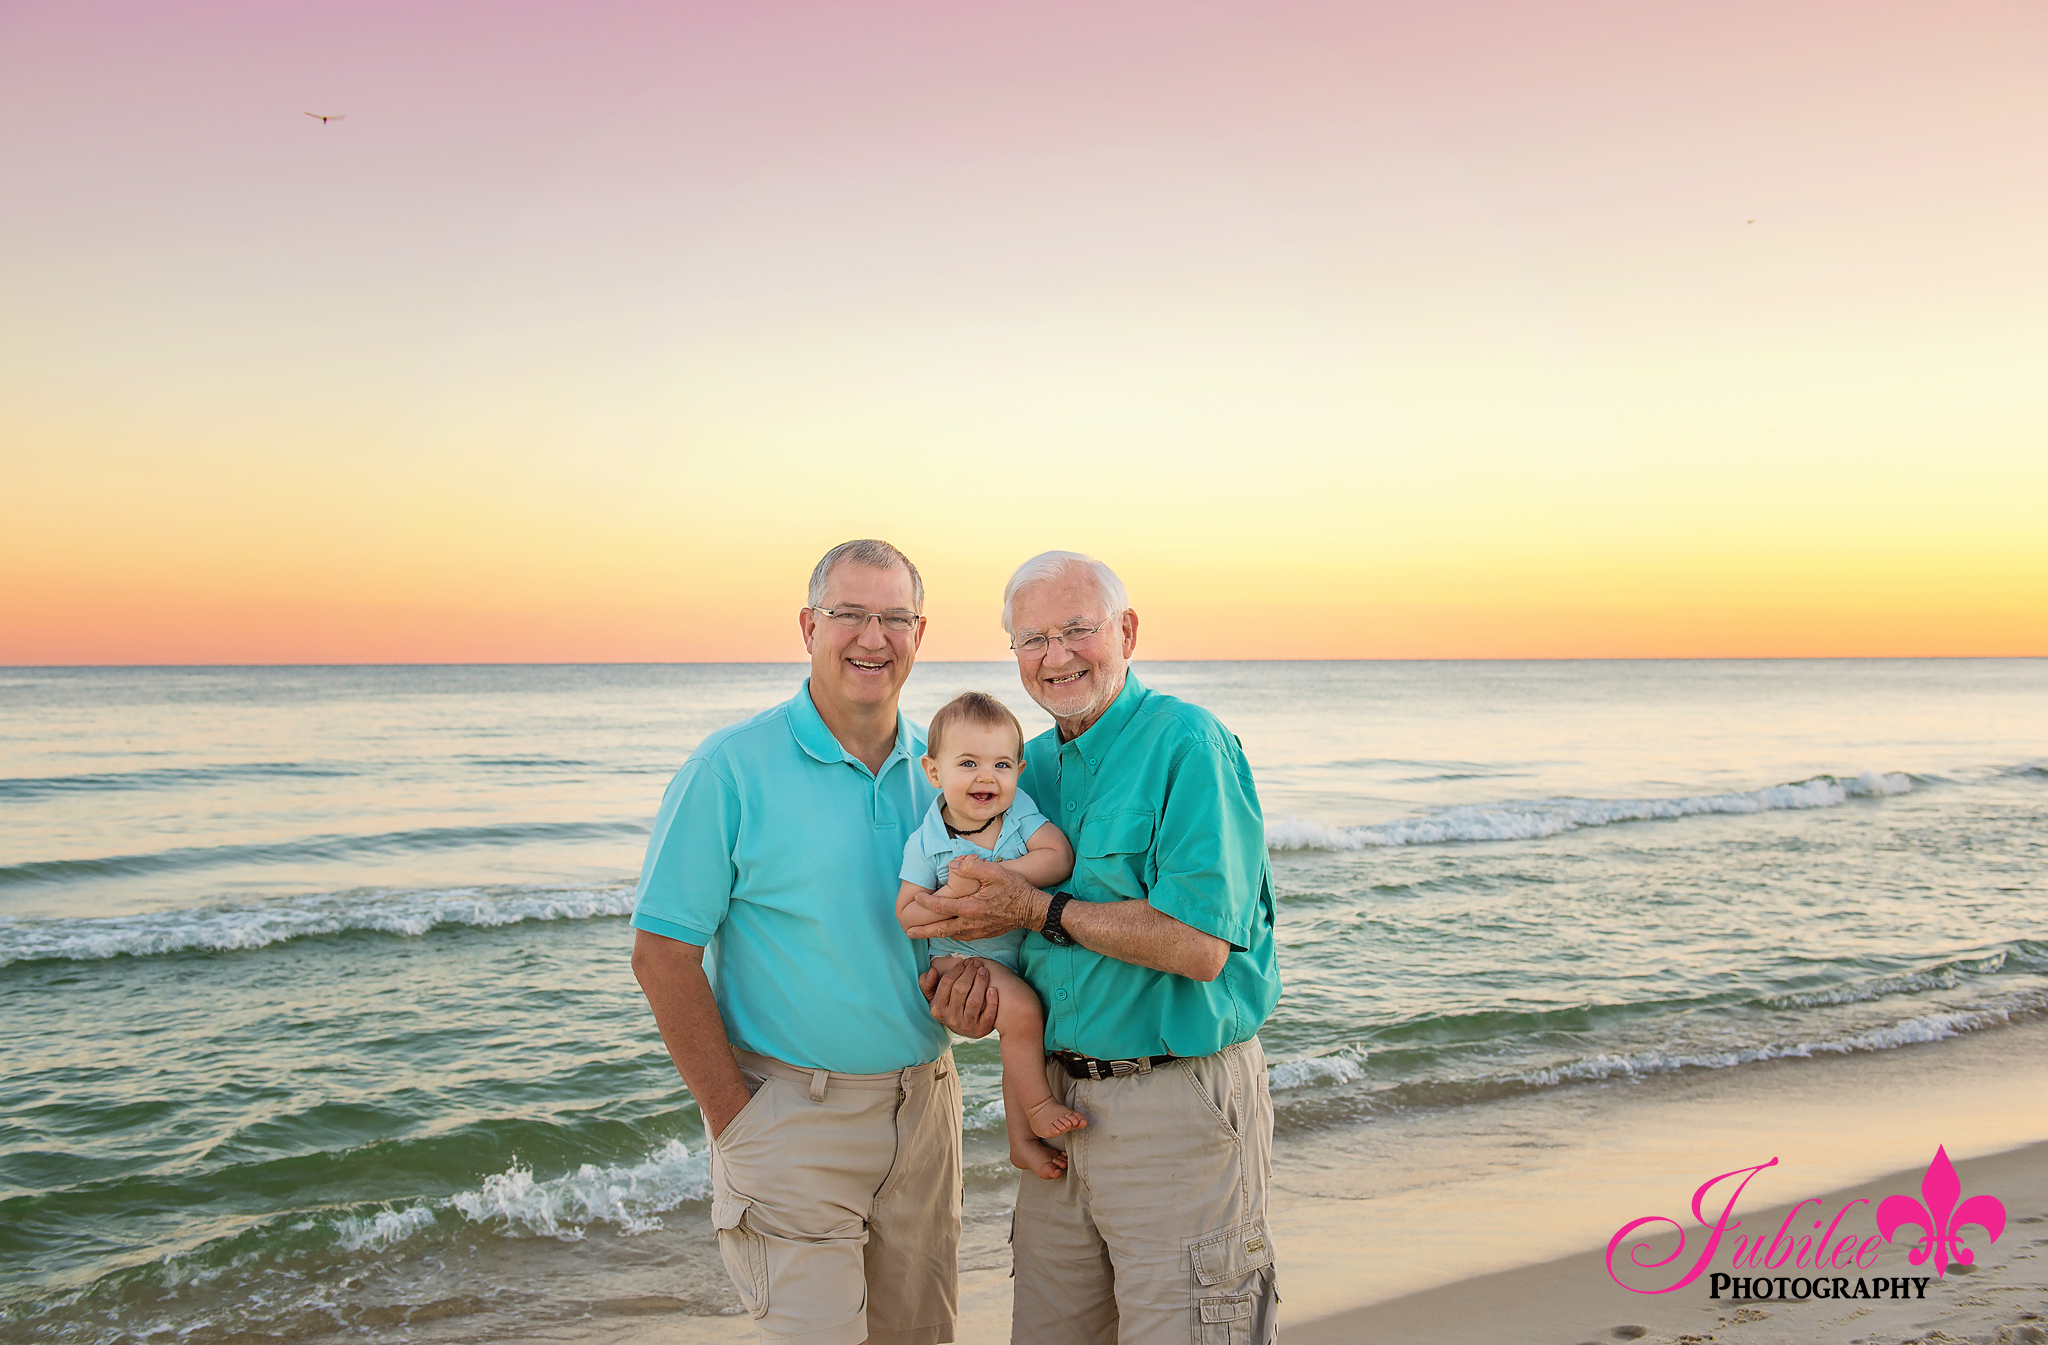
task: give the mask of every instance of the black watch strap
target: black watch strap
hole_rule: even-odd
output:
[[[1075,942],[1062,925],[1062,913],[1066,905],[1073,899],[1072,894],[1062,891],[1053,894],[1049,903],[1045,920],[1041,929],[1042,936],[1056,946],[1067,946]]]

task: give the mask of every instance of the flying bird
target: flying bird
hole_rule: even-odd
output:
[[[318,114],[306,111],[305,115],[316,118],[321,121],[323,125],[332,120],[340,120],[345,119],[345,114]]]

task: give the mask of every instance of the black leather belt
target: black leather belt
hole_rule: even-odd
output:
[[[1050,1053],[1050,1057],[1072,1078],[1100,1080],[1108,1078],[1147,1074],[1156,1066],[1179,1058],[1170,1054],[1131,1059],[1103,1060],[1063,1050]]]

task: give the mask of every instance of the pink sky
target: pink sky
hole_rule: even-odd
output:
[[[1097,551],[1144,579],[1172,650],[1229,653],[1246,604],[1282,591],[1323,625],[1274,653],[2048,653],[2048,557],[2031,516],[2048,489],[2039,371],[2048,352],[2048,10],[2021,4],[1201,4],[528,6],[11,4],[1,7],[0,399],[9,408],[0,514],[0,661],[765,656],[787,643],[786,622],[717,615],[782,607],[816,551],[848,535],[885,535],[929,560],[944,656],[989,653],[988,591],[1023,554],[1061,544]],[[719,558],[715,585],[676,572],[702,553]]]

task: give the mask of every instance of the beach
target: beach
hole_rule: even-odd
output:
[[[1571,1345],[1639,1340],[1649,1345],[1711,1340],[1736,1345],[1892,1345],[1915,1341],[2002,1345],[2048,1338],[2048,1024],[2035,1023],[1992,1034],[1887,1053],[1789,1063],[1744,1074],[1697,1074],[1636,1086],[1593,1086],[1572,1097],[1376,1129],[1365,1149],[1381,1178],[1297,1154],[1276,1171],[1273,1228],[1281,1252],[1282,1338],[1292,1344]],[[1703,1231],[1686,1216],[1694,1188],[1719,1172],[1780,1159],[1754,1182],[1735,1212],[1744,1231],[1781,1229],[1794,1202],[1813,1200],[1828,1218],[1860,1198],[1835,1233],[1871,1237],[1874,1206],[1895,1192],[1915,1195],[1937,1144],[1953,1157],[1965,1194],[1988,1193],[2003,1201],[2008,1223],[1995,1243],[1974,1227],[1963,1239],[1977,1259],[1967,1273],[1954,1266],[1906,1302],[1709,1298],[1709,1276],[1672,1294],[1631,1294],[1607,1274],[1607,1239],[1632,1219],[1659,1213],[1682,1219],[1695,1256]],[[591,1322],[550,1332],[550,1338],[604,1345],[753,1340],[747,1318],[685,1318],[677,1301],[656,1298],[602,1304]],[[1007,1269],[986,1265],[963,1273],[961,1345],[996,1345],[1009,1340]],[[1933,1276],[1906,1260],[1912,1232],[1845,1278]],[[1340,1167],[1366,1179],[1337,1201],[1317,1179]],[[1673,1247],[1670,1235],[1651,1239],[1653,1261]]]
[[[1492,1341],[1560,1345],[1633,1338],[1614,1329],[1641,1325],[1656,1345],[1688,1337],[1764,1344],[1861,1341],[1882,1345],[1914,1339],[1990,1341],[2029,1312],[2048,1317],[2048,1025],[2033,1024],[1982,1037],[1868,1055],[1663,1081],[1650,1099],[1585,1099],[1571,1134],[1523,1158],[1485,1150],[1470,1177],[1409,1190],[1336,1228],[1321,1210],[1277,1220],[1295,1284],[1283,1330],[1298,1345],[1363,1341],[1450,1342]],[[1915,1195],[1938,1144],[1956,1161],[1965,1194],[1983,1192],[2003,1200],[2009,1221],[1995,1244],[1977,1227],[1964,1240],[1980,1259],[1975,1273],[1950,1272],[1913,1301],[1737,1303],[1709,1298],[1709,1275],[1668,1295],[1631,1293],[1608,1277],[1608,1238],[1633,1219],[1661,1214],[1685,1222],[1688,1267],[1703,1241],[1687,1210],[1695,1188],[1716,1174],[1779,1159],[1753,1182],[1736,1210],[1744,1231],[1777,1232],[1793,1202],[1814,1198],[1829,1221],[1852,1199],[1871,1199],[1842,1218],[1837,1233],[1871,1235],[1874,1205],[1894,1192]],[[1906,1262],[1913,1231],[1846,1277],[1932,1275]],[[1544,1142],[1498,1121],[1487,1129],[1497,1146]],[[1645,1261],[1659,1260],[1673,1245],[1665,1235]],[[1728,1271],[1725,1245],[1712,1268]]]
[[[1351,1342],[2048,1344],[2048,546],[2048,323],[2048,3],[1046,4],[0,4],[5,217],[0,323],[0,1345],[739,1345],[799,1294],[858,1336],[852,1240],[872,1248],[869,1328],[899,1336],[882,1279],[959,1272],[961,1343],[1008,1341],[1019,1183],[1007,1132],[1061,1126],[1067,1167],[1129,1300],[1143,1258],[1177,1345],[1185,1270],[1194,1345]],[[1947,1171],[2011,1219],[1925,1285],[1870,1200],[1933,1201]],[[994,928],[1038,1005],[1003,978],[1002,1037],[918,990],[944,940]],[[1016,843],[1028,852],[941,925],[897,900],[941,876],[915,838]],[[1822,1238],[1855,1240],[1847,1298],[1778,1291]],[[874,1145],[784,1139],[858,1092]],[[784,1115],[725,1051],[809,1075]],[[883,1172],[832,1197],[808,1174],[840,1147]],[[1086,1081],[1058,1116],[1032,1078],[1062,1056]],[[1186,1175],[1191,1154],[1218,1156],[1213,1201]],[[928,734],[949,703],[989,734]],[[1692,1208],[1741,1188],[1732,1230]],[[742,1162],[743,1110],[773,1179]],[[1160,1110],[1127,1120],[1137,1071]],[[1227,1063],[1229,1091],[1175,1091]]]
[[[1613,1328],[1809,1330],[1822,1304],[1749,1304],[1724,1328],[1700,1289],[1632,1295],[1586,1258],[1631,1219],[1678,1216],[1708,1178],[1777,1159],[1742,1198],[1759,1210],[1925,1169],[1939,1146],[1961,1164],[2020,1163],[1984,1180],[2022,1218],[2038,1158],[1994,1159],[2048,1139],[2048,890],[2048,662],[1819,660],[1806,662],[1139,664],[1148,684],[1212,708],[1244,741],[1264,803],[1284,997],[1261,1031],[1277,1115],[1272,1220],[1289,1338],[1609,1340]],[[735,1341],[749,1334],[708,1229],[708,1146],[627,965],[633,877],[662,786],[703,735],[793,693],[802,664],[528,668],[77,669],[0,671],[0,1339],[54,1345],[349,1339],[393,1345],[542,1338]],[[995,1043],[955,1042],[966,1104],[961,1341],[1006,1340],[1010,1205]],[[1009,665],[925,664],[905,687],[905,713],[919,720],[961,688],[995,689],[1041,728]],[[1970,1286],[2018,1286],[2032,1263],[2015,1221]],[[1886,1341],[1907,1338],[1884,1304],[1860,1321]],[[1953,1269],[1927,1300],[1967,1313]],[[1904,1249],[1872,1253],[1903,1275]]]
[[[1290,1345],[1339,1345],[1385,1341],[1431,1345],[1485,1341],[1516,1345],[1579,1345],[1637,1340],[1649,1345],[1710,1341],[1741,1345],[1900,1345],[1904,1342],[1970,1341],[1975,1345],[2026,1345],[2048,1339],[2048,1270],[2041,1253],[2048,1240],[2048,1145],[2038,1144],[1957,1163],[1966,1190],[1999,1192],[2012,1220],[1996,1244],[1972,1238],[1977,1257],[1967,1275],[1951,1266],[1947,1277],[1902,1301],[1778,1301],[1707,1299],[1705,1289],[1652,1300],[1595,1287],[1606,1277],[1604,1248],[1461,1281],[1282,1328]],[[1920,1169],[1906,1169],[1879,1180],[1821,1194],[1819,1204],[1832,1210],[1861,1197],[1874,1201],[1917,1185]],[[1754,1222],[1775,1227],[1791,1210],[1783,1205],[1753,1212]],[[1893,1264],[1890,1270],[1921,1275],[1922,1269]]]

